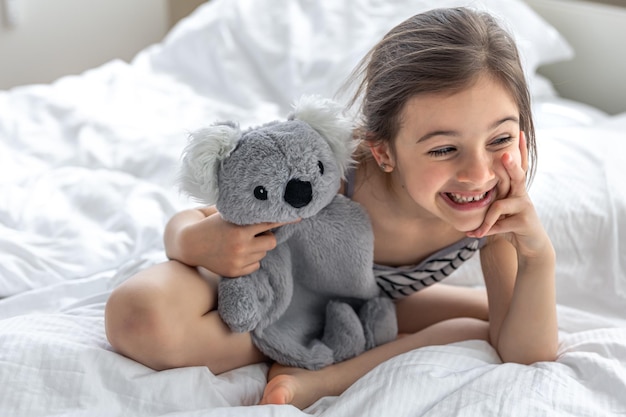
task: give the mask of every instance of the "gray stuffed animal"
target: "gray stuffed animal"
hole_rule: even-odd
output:
[[[282,364],[315,369],[358,355],[365,350],[395,338],[397,334],[395,307],[391,300],[379,296],[372,270],[373,254],[373,235],[367,213],[357,203],[337,193],[350,163],[355,142],[352,138],[352,126],[336,103],[316,97],[302,97],[287,121],[276,121],[243,131],[233,122],[217,124],[192,134],[183,155],[181,189],[205,204],[214,204],[225,220],[241,225],[302,220],[276,229],[277,247],[266,255],[256,273],[234,279],[223,278],[219,285],[218,313],[234,332],[250,331],[255,345],[270,358]]]

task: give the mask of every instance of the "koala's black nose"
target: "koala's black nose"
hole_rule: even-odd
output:
[[[285,201],[295,208],[299,208],[303,207],[307,205],[311,202],[312,198],[312,188],[311,183],[307,181],[303,181],[296,179],[291,179],[287,184],[285,191],[284,196]]]

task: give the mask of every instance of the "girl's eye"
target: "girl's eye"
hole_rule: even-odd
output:
[[[496,146],[510,143],[513,139],[513,137],[511,136],[503,136],[505,137],[500,137],[495,139],[492,143],[492,145],[496,145]]]
[[[428,154],[431,156],[438,157],[445,156],[455,151],[455,148],[451,147],[442,147],[444,148],[440,148],[429,151]]]

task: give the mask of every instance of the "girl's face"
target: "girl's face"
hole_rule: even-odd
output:
[[[481,225],[489,207],[495,200],[505,198],[510,189],[510,178],[502,162],[503,154],[508,153],[526,171],[526,148],[520,149],[519,110],[511,95],[497,82],[486,76],[482,76],[471,86],[455,94],[428,94],[415,96],[406,103],[402,113],[402,125],[392,147],[383,144],[371,149],[378,162],[393,167],[392,176],[393,187],[404,199],[409,210],[414,210],[417,216],[431,215],[445,221],[459,231],[465,232],[474,230]]]

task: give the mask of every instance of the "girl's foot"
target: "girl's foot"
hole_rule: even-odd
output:
[[[324,383],[322,371],[314,371],[298,368],[286,367],[275,363],[270,370],[269,380],[266,386],[261,400],[259,404],[291,404],[301,409],[308,407],[316,401],[324,396],[334,394],[328,390],[328,386]]]

